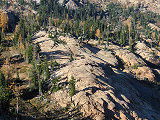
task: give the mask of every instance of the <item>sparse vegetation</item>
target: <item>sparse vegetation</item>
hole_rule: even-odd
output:
[[[138,67],[142,67],[144,65],[139,64],[132,66],[133,69],[137,69]]]

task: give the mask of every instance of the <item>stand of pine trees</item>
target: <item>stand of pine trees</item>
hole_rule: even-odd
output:
[[[131,50],[133,50],[134,44],[135,41],[139,40],[139,34],[142,32],[146,34],[146,39],[153,37],[150,35],[151,29],[147,27],[149,23],[157,23],[160,19],[160,15],[157,14],[149,11],[150,12],[143,12],[145,13],[140,12],[141,5],[140,7],[140,4],[137,8],[131,7],[127,8],[123,8],[117,3],[110,3],[107,7],[105,11],[96,8],[96,6],[87,2],[86,4],[80,5],[78,9],[77,10],[73,10],[65,7],[59,4],[57,0],[51,0],[47,1],[45,0],[41,0],[38,10],[39,15],[38,20],[42,27],[43,26],[47,26],[51,24],[51,25],[62,28],[63,32],[65,33],[69,33],[75,37],[77,37],[77,38],[81,36],[82,39],[96,39],[102,43],[103,45],[104,41],[110,41],[120,45],[123,46],[129,45]],[[123,21],[127,20],[130,17],[134,19],[131,22],[130,26],[126,25],[128,26],[123,25]],[[137,29],[136,25],[137,25],[138,21],[144,28],[145,29]],[[156,40],[160,40],[158,38],[160,32],[157,31],[155,36]],[[99,31],[98,33],[97,35],[97,31]],[[143,32],[146,31],[147,29],[147,32]]]
[[[6,79],[5,81],[5,78],[2,72],[0,70],[0,114],[5,114],[2,112],[7,112],[9,108],[11,99],[12,97],[12,93],[10,89],[8,89],[9,85],[8,84]]]

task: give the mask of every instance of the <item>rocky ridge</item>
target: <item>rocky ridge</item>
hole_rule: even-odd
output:
[[[160,94],[159,87],[152,84],[148,84],[144,81],[150,81],[154,83],[158,82],[154,71],[159,71],[159,69],[150,67],[146,61],[153,60],[149,58],[154,56],[145,57],[141,54],[149,51],[156,52],[160,52],[156,49],[149,49],[145,43],[138,43],[137,44],[136,54],[126,49],[128,48],[123,48],[110,43],[107,52],[101,48],[103,46],[96,45],[98,41],[94,41],[95,44],[80,44],[77,39],[75,39],[69,35],[65,36],[59,36],[58,39],[65,42],[67,44],[61,44],[55,45],[54,41],[50,38],[48,38],[48,34],[42,31],[35,35],[35,39],[34,42],[40,44],[42,50],[40,54],[43,55],[54,56],[54,58],[61,66],[59,69],[52,73],[52,77],[60,77],[60,82],[57,84],[59,85],[63,84],[63,89],[61,89],[56,92],[51,94],[51,99],[56,101],[63,107],[73,103],[72,107],[78,106],[80,110],[83,114],[83,116],[98,120],[109,119],[142,119],[155,120],[160,117],[159,113],[160,109],[158,102],[160,101]],[[69,86],[69,81],[71,80],[71,76],[73,76],[75,80],[75,88],[76,92],[74,96],[70,97],[69,94],[70,89]],[[69,55],[72,54],[74,59],[71,63]],[[143,47],[143,52],[139,46],[141,44],[147,47]],[[123,67],[119,66],[121,61],[124,64]],[[157,58],[158,63],[152,62],[157,66],[159,62]],[[159,54],[156,55],[159,57]]]
[[[138,4],[142,4],[146,9],[152,11],[156,13],[160,13],[160,1],[158,0],[118,0],[119,2],[125,5],[133,5],[137,6]]]
[[[117,2],[121,4],[121,5],[126,7],[131,6],[138,6],[140,4],[142,5],[142,9],[141,9],[142,11],[147,10],[152,11],[156,13],[160,14],[160,1],[158,0],[97,0],[99,1],[95,0],[87,0],[90,2],[95,4],[105,10],[107,4],[111,2]]]

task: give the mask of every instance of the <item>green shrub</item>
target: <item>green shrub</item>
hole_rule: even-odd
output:
[[[70,61],[71,63],[74,59],[73,60],[73,56],[74,55],[70,54]]]
[[[58,77],[54,77],[52,80],[52,85],[53,83],[51,90],[51,92],[57,92],[60,88],[58,84],[57,86],[57,81],[58,83],[60,78]]]
[[[134,69],[138,69],[136,68],[141,67],[144,65],[138,64],[135,65],[131,67]]]
[[[75,84],[74,80],[75,80],[73,76],[71,76],[71,80],[69,82],[70,90],[69,95],[71,96],[75,95]]]
[[[60,85],[54,85],[52,88],[52,92],[56,92],[60,89],[59,86]]]
[[[54,85],[59,81],[59,77],[54,77],[52,80],[52,84]]]
[[[51,60],[50,65],[52,70],[54,70],[56,66],[59,66],[59,63],[55,60],[54,62],[52,57]]]

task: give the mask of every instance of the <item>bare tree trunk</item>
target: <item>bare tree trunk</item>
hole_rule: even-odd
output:
[[[19,112],[19,97],[17,95],[17,102],[16,109],[18,115]]]
[[[38,78],[39,90],[39,95],[42,96],[43,95],[42,92],[41,87],[40,74],[38,72]]]
[[[48,30],[50,34],[51,31],[51,17],[49,17],[49,29]]]
[[[30,88],[31,84],[31,80],[29,80],[29,83],[28,85]],[[30,72],[27,72],[28,76],[29,79],[30,76]]]

